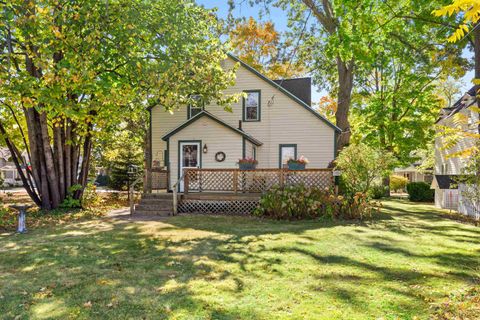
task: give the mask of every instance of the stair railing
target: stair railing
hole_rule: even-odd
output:
[[[179,183],[183,180],[185,175],[185,171],[183,171],[180,177],[177,181],[172,187],[173,195],[173,215],[177,215],[178,211],[178,195]]]
[[[131,216],[134,212],[134,194],[135,186],[139,183],[143,181],[143,177],[141,176],[140,176],[130,184],[129,191],[129,196],[130,212]]]

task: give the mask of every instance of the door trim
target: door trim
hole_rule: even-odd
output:
[[[281,170],[282,166],[282,148],[285,147],[289,147],[294,148],[294,158],[297,159],[297,144],[280,144],[279,147],[279,160],[278,165]]]
[[[202,168],[202,140],[178,140],[177,160],[177,183],[180,179],[181,173],[181,165],[180,161],[181,159],[180,155],[181,149],[181,144],[184,143],[198,143],[199,145],[199,155],[200,153],[199,160],[199,168]],[[180,192],[180,183],[177,184],[178,192]]]

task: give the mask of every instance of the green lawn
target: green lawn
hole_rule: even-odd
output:
[[[75,318],[122,319],[129,318],[162,319],[410,319],[415,316],[427,320],[431,311],[430,305],[453,291],[468,288],[480,274],[480,228],[443,218],[432,206],[412,204],[398,200],[384,202],[383,214],[368,222],[288,222],[266,221],[245,217],[207,216],[181,216],[158,221],[94,220],[35,230],[25,235],[0,235],[0,319],[62,319]]]

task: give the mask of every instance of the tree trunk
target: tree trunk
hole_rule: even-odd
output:
[[[23,172],[19,161],[18,154],[16,148],[7,136],[7,133],[2,123],[0,121],[0,132],[4,138],[4,140],[11,154],[12,159],[19,174],[23,184],[28,194],[35,203],[39,206],[41,206],[41,200],[35,192],[32,184],[28,181]],[[28,171],[28,168],[25,170]]]
[[[479,27],[480,22],[477,22],[474,26],[473,36],[474,38],[474,47],[475,75],[475,79],[480,80],[480,25]],[[476,85],[475,88],[476,88],[477,96],[480,89],[480,85]],[[478,130],[479,135],[480,133],[480,123],[477,128]],[[480,111],[479,113],[479,120],[480,118]]]
[[[144,166],[145,170],[144,181],[144,192],[149,193],[151,193],[152,189],[152,177],[151,166],[152,162],[151,137],[151,126],[149,125],[147,130],[145,131],[144,142]]]
[[[391,196],[390,183],[390,176],[387,176],[383,178],[383,185],[385,189],[385,193],[384,195],[385,197],[389,197]]]
[[[58,178],[58,174],[55,169],[55,165],[54,161],[53,154],[50,144],[50,139],[48,129],[47,116],[45,112],[41,112],[39,119],[39,126],[40,124],[42,142],[46,172],[49,188],[51,201],[51,205],[54,209],[59,206],[61,202],[59,188]]]
[[[60,122],[53,130],[54,132],[54,152],[55,164],[56,170],[58,174],[58,179],[59,185],[58,187],[61,200],[64,199],[66,195],[65,182],[65,175],[64,152],[64,137],[63,132],[64,128],[62,119]]]
[[[342,131],[338,138],[337,147],[339,151],[349,144],[351,135],[350,124],[348,118],[350,108],[353,85],[353,80],[354,62],[353,60],[346,62],[339,57],[337,57],[338,81],[339,81],[337,109],[335,114],[336,120],[336,124]]]

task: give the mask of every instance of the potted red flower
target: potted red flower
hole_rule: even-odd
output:
[[[238,162],[240,170],[254,170],[256,167],[258,163],[258,161],[252,158],[244,158],[239,160]]]
[[[292,158],[287,161],[288,169],[291,170],[304,170],[309,161],[308,161],[307,157],[306,159],[303,155],[298,159],[294,159]]]

